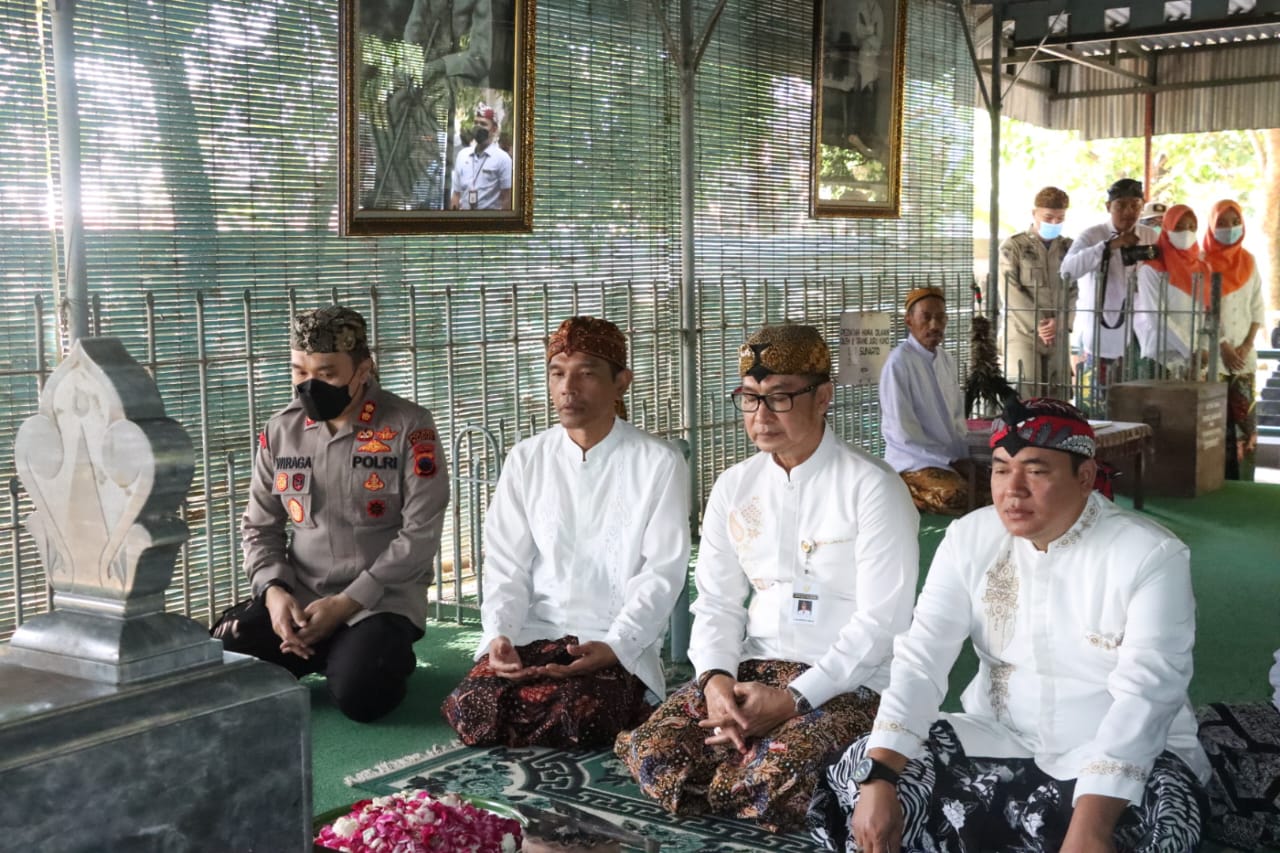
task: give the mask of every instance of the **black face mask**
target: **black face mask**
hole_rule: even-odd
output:
[[[308,417],[315,421],[329,421],[339,416],[350,404],[352,399],[346,385],[335,386],[318,379],[310,379],[295,386],[295,390]]]
[[[480,126],[476,126],[473,130],[473,137],[478,146],[483,146],[488,142],[491,134],[487,128]]]

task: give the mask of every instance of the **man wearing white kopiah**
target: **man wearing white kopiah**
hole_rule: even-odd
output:
[[[905,848],[938,851],[1187,851],[1197,849],[1205,809],[1202,785],[1210,773],[1186,694],[1192,671],[1195,608],[1186,546],[1158,524],[1116,506],[1091,490],[1096,473],[1094,432],[1078,409],[1054,399],[1013,400],[993,426],[992,505],[951,523],[932,563],[908,632],[896,640],[892,674],[870,735],[852,746],[821,780],[810,813],[810,829],[831,850],[889,853]],[[962,696],[963,713],[938,714],[950,670],[965,641],[972,640],[980,670]]]
[[[698,677],[674,692],[644,725],[619,736],[615,749],[645,792],[674,814],[709,812],[753,819],[772,831],[801,826],[819,769],[869,727],[887,677],[893,636],[907,628],[918,572],[918,518],[904,485],[886,464],[840,441],[824,419],[833,397],[828,346],[816,328],[789,324],[763,327],[738,352],[742,385],[732,396],[758,453],[719,476],[706,507],[695,575],[698,590],[689,653]]]
[[[590,317],[567,319],[551,337],[547,348],[549,387],[561,423],[514,446],[506,461],[486,517],[482,617],[484,635],[476,654],[478,663],[444,703],[443,714],[465,743],[472,745],[595,747],[611,744],[619,731],[644,719],[665,690],[659,652],[668,617],[685,581],[690,548],[688,471],[682,456],[672,445],[638,430],[616,415],[633,374],[626,366],[626,338],[612,322]]]

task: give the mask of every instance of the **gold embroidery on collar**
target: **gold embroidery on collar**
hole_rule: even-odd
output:
[[[1055,549],[1061,549],[1068,548],[1076,544],[1087,530],[1099,519],[1100,512],[1094,500],[1090,497],[1080,518],[1075,526],[1054,543]]]

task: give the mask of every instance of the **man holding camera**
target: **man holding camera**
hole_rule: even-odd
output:
[[[1096,367],[1095,383],[1104,387],[1109,381],[1108,372],[1116,370],[1128,343],[1126,334],[1132,309],[1128,299],[1127,275],[1146,257],[1151,257],[1158,234],[1152,229],[1138,223],[1144,204],[1144,188],[1140,181],[1124,177],[1108,188],[1106,208],[1111,217],[1108,221],[1088,228],[1077,237],[1061,263],[1061,273],[1079,281],[1078,313],[1073,335],[1087,361]]]

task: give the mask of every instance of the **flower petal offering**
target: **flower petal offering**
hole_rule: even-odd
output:
[[[516,853],[522,846],[522,829],[520,823],[477,807],[452,794],[446,794],[438,799],[421,790],[412,790],[357,802],[349,814],[322,828],[314,841],[318,846],[343,853]]]

